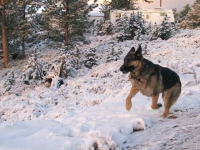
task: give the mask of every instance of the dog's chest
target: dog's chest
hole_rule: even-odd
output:
[[[154,93],[154,91],[152,87],[147,81],[148,80],[142,77],[138,79],[130,79],[131,82],[133,87],[139,90],[143,95],[151,97],[149,96],[152,96]]]

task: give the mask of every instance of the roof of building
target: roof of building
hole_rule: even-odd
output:
[[[103,17],[105,15],[102,13],[89,13],[90,16],[97,17]]]
[[[155,8],[153,9],[146,9],[132,10],[111,10],[111,12],[136,12],[140,11],[145,12],[156,12],[159,11],[157,12],[166,11],[164,12],[169,11],[173,11],[170,9],[159,8]]]

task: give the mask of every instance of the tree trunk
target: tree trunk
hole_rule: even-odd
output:
[[[69,43],[69,33],[68,22],[65,27],[65,45],[68,45]],[[65,10],[66,8],[66,16],[68,14],[69,8],[69,0],[65,0],[66,6]]]
[[[26,39],[22,38],[22,49],[21,58],[24,59],[25,57],[25,40]]]
[[[4,0],[1,0],[2,12],[2,43],[3,51],[4,63],[4,67],[7,68],[8,66],[8,56],[7,41],[6,31],[5,24],[5,4]]]
[[[126,9],[129,10],[130,8],[130,0],[127,0],[127,2]]]
[[[69,39],[68,41],[69,37],[68,33],[69,35],[68,30],[68,24],[65,29],[65,45],[68,45]]]
[[[24,37],[22,38],[22,53],[21,56],[23,60],[25,58],[25,38]],[[25,16],[25,9],[26,9],[26,5],[25,4],[23,4],[23,19],[25,21],[26,18],[25,18],[26,16]],[[24,2],[25,3],[25,2]]]

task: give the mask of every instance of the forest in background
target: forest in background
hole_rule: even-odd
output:
[[[15,58],[23,59],[26,54],[25,52],[42,41],[48,44],[52,42],[55,48],[63,48],[67,50],[71,49],[78,43],[83,42],[83,44],[87,44],[91,42],[83,35],[86,33],[101,35],[108,35],[117,33],[118,34],[116,38],[119,41],[134,39],[135,40],[153,40],[159,38],[166,40],[173,36],[178,31],[178,27],[183,28],[188,28],[193,29],[200,26],[200,0],[196,0],[192,6],[188,4],[179,12],[175,9],[173,9],[176,22],[176,25],[170,25],[167,21],[167,15],[161,26],[157,27],[151,25],[147,26],[144,25],[144,21],[141,16],[143,14],[134,14],[129,21],[125,16],[119,19],[116,24],[113,25],[109,20],[109,12],[113,9],[137,9],[137,0],[113,0],[111,3],[105,0],[103,4],[101,4],[101,12],[103,12],[105,17],[104,21],[100,22],[96,25],[88,20],[88,14],[93,8],[98,7],[95,0],[93,4],[89,5],[87,0],[35,0],[37,1],[29,0],[1,0],[1,18],[0,16],[2,32],[0,34],[2,41],[1,45],[2,49],[0,56],[4,61],[4,67],[8,67],[8,63],[10,59],[17,59]],[[144,1],[150,3],[150,1],[146,0]]]

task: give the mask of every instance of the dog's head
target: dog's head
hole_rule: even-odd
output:
[[[126,73],[130,72],[134,72],[138,70],[141,67],[142,57],[143,59],[142,54],[142,49],[140,44],[136,51],[135,52],[135,48],[133,46],[131,49],[126,56],[125,56],[123,65],[120,67],[120,71],[125,74]]]

